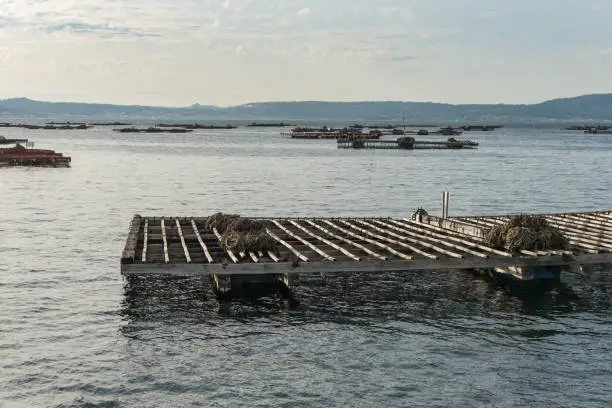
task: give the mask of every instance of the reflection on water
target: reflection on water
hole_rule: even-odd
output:
[[[124,335],[133,336],[141,329],[147,330],[151,324],[200,324],[214,325],[227,320],[245,323],[253,322],[270,324],[297,325],[325,323],[374,326],[391,321],[398,323],[421,323],[435,327],[445,327],[460,330],[473,330],[486,320],[489,331],[501,334],[504,330],[527,337],[554,335],[557,331],[532,329],[512,331],[517,319],[548,318],[587,312],[600,314],[609,312],[612,305],[611,286],[612,280],[610,269],[595,269],[590,276],[564,280],[548,293],[535,293],[502,287],[495,281],[463,271],[453,271],[344,275],[340,274],[301,276],[299,284],[293,289],[298,302],[292,302],[282,295],[251,298],[238,297],[223,302],[216,298],[207,278],[147,277],[134,277],[125,280],[125,292],[120,313],[124,321],[122,328]]]

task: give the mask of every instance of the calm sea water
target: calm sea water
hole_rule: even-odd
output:
[[[293,307],[276,297],[218,303],[207,282],[191,279],[147,279],[128,286],[119,275],[119,259],[132,214],[204,216],[220,210],[254,216],[339,216],[344,215],[405,216],[420,205],[438,215],[442,190],[451,192],[450,215],[611,209],[612,197],[612,137],[547,129],[500,129],[492,133],[465,133],[481,142],[480,149],[469,151],[369,151],[336,150],[335,142],[282,139],[276,129],[239,129],[228,131],[200,131],[185,135],[130,135],[99,128],[82,131],[27,131],[3,129],[5,137],[24,135],[36,141],[37,147],[52,148],[73,156],[72,169],[0,169],[0,407],[228,406],[345,407],[425,407],[612,406],[612,270],[603,268],[586,277],[563,275],[564,288],[542,296],[523,296],[501,290],[487,281],[457,272],[415,273],[305,280],[296,290],[301,305]]]

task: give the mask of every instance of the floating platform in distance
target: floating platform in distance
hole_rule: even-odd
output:
[[[597,212],[553,214],[544,215],[547,221],[567,237],[571,245],[568,250],[523,251],[512,253],[484,244],[483,235],[488,228],[507,220],[509,216],[441,218],[417,212],[408,218],[271,218],[266,233],[277,243],[275,251],[235,253],[221,249],[219,231],[206,229],[206,217],[151,217],[136,215],[132,219],[121,261],[121,273],[126,276],[155,274],[188,276],[213,274],[218,281],[222,276],[254,275],[267,274],[271,276],[316,272],[333,273],[345,273],[497,268],[499,272],[517,270],[523,267],[547,267],[612,263],[612,211]],[[519,274],[520,279],[528,278]]]
[[[130,126],[133,124],[124,122],[120,122],[114,121],[116,122],[96,122],[89,124],[92,126]]]
[[[237,127],[233,125],[207,125],[195,123],[193,124],[169,124],[161,123],[156,125],[156,127],[165,128],[180,128],[193,130],[198,129],[212,130],[213,129],[234,129]]]
[[[252,122],[252,123],[247,125],[247,127],[285,127],[294,126],[294,125],[283,123],[285,122],[275,123],[263,123]]]
[[[13,124],[5,122],[0,123],[0,127],[15,128],[22,128],[30,130],[85,130],[90,128],[91,126],[84,124],[73,125],[67,124],[56,125],[48,124],[44,125],[22,124]]]
[[[504,127],[500,125],[464,125],[459,128],[465,131],[493,131],[496,129]]]
[[[363,139],[374,140],[378,139],[382,136],[382,132],[375,131],[370,133],[354,132],[339,132],[336,131],[332,132],[281,132],[281,136],[290,137],[296,139],[327,139],[350,140]]]
[[[452,138],[446,141],[418,141],[411,137],[402,137],[395,140],[370,140],[364,139],[342,140],[338,139],[338,148],[350,149],[402,149],[406,150],[423,149],[473,149],[478,147],[478,143],[467,140],[456,140]]]
[[[39,149],[27,148],[18,143],[15,147],[7,148],[0,148],[0,167],[14,167],[18,166],[37,167],[70,167],[71,157],[65,156],[61,153],[46,149]]]
[[[15,144],[28,143],[28,139],[9,139],[5,137],[0,135],[0,145],[13,144]]]
[[[163,128],[155,127],[141,128],[130,127],[126,128],[122,128],[112,129],[116,132],[127,133],[185,133],[192,132],[192,129],[178,128]]]

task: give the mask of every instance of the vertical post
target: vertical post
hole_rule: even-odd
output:
[[[445,217],[443,218],[448,218],[449,200],[450,193],[448,192],[446,192],[445,209]]]
[[[445,218],[445,200],[446,196],[444,190],[442,193],[442,205],[441,214],[441,218]]]

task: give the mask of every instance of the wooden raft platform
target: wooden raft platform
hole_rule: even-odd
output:
[[[398,140],[339,140],[337,147],[341,149],[402,149],[406,150],[425,149],[476,149],[479,143],[467,140],[443,141],[438,141],[418,140],[408,144],[399,142]]]
[[[482,239],[485,229],[507,220],[509,216],[441,218],[417,213],[406,219],[379,218],[273,218],[267,232],[277,243],[277,251],[241,253],[226,252],[220,247],[218,231],[205,228],[206,217],[133,217],[121,261],[122,275],[168,274],[185,276],[200,275],[244,275],[322,272],[378,272],[524,266],[555,266],[573,264],[583,265],[612,263],[612,211],[579,213],[545,214],[546,219],[570,240],[571,250],[522,251],[518,253],[511,253],[487,246]]]

